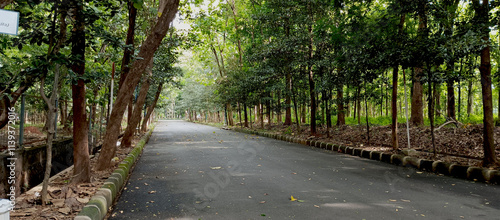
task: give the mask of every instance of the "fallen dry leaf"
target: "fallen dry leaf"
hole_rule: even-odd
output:
[[[50,201],[52,202],[54,206],[59,207],[63,207],[65,203],[65,199],[54,199]]]
[[[64,214],[67,215],[71,212],[71,209],[67,207],[62,208],[58,209],[59,212]]]

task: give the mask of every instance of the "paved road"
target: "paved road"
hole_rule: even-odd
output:
[[[163,121],[158,124],[113,212],[111,219],[358,219],[500,219],[500,187],[431,174],[374,161],[262,137],[254,136],[181,121]],[[298,201],[290,201],[291,195]]]

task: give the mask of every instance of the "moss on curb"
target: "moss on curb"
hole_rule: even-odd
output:
[[[155,125],[153,125],[150,130],[145,137],[143,137],[129,154],[118,166],[98,191],[83,208],[81,212],[73,219],[78,220],[101,220],[105,218],[107,214],[109,209],[113,203],[117,198],[118,193],[122,190],[133,166],[137,161],[145,145],[148,141],[153,132]]]

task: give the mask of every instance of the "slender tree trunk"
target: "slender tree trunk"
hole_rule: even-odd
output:
[[[121,88],[130,70],[131,59],[134,52],[134,48],[135,26],[137,14],[137,9],[133,5],[133,1],[129,0],[128,5],[129,12],[129,16],[128,25],[129,23],[126,40],[125,44],[127,46],[124,50],[121,67],[121,72],[119,84],[119,89]],[[127,114],[127,121],[129,124],[132,117],[133,109],[133,95],[129,100]]]
[[[413,75],[413,85],[411,111],[411,118],[410,120],[413,125],[418,126],[423,126],[423,99],[422,101],[423,95],[423,87],[421,81],[421,76],[423,72],[423,62],[416,67]],[[422,2],[423,3],[419,3],[418,10],[419,25],[418,30],[418,38],[421,40],[427,38],[427,14],[426,3]]]
[[[398,132],[397,125],[397,118],[398,114],[397,105],[398,82],[398,71],[399,67],[395,66],[394,68],[393,66],[393,72],[392,87],[393,87],[392,91],[391,106],[392,122],[391,126],[392,136],[391,134],[392,140],[392,146],[395,151],[399,148],[397,130]]]
[[[434,126],[434,111],[433,92],[435,88],[435,83],[433,83],[431,79],[432,79],[431,71],[429,69],[428,72],[428,97],[429,95],[428,102],[428,116],[430,121],[431,131],[431,140],[433,148],[434,158],[436,155],[436,147],[435,143]]]
[[[358,106],[357,105],[358,93],[358,89],[357,86],[354,92],[354,98],[353,103],[354,107],[353,110],[353,118],[356,119],[357,115],[357,110]]]
[[[326,119],[327,131],[327,137],[330,137],[330,130],[332,126],[331,115],[330,103],[329,102],[331,99],[332,92],[333,91],[329,90],[327,92],[327,98],[325,100]]]
[[[292,88],[291,87],[292,84],[291,83],[292,78],[290,73],[286,73],[286,79],[285,77],[286,84],[285,103],[285,120],[284,125],[290,125],[292,124],[291,113],[291,98],[290,96]]]
[[[259,118],[261,126],[261,129],[264,129],[264,106],[261,100],[259,102]]]
[[[310,116],[311,120],[310,125],[311,130],[310,133],[313,136],[315,136],[317,132],[316,127],[316,118],[317,108],[316,97],[315,84],[314,77],[313,68],[312,64],[308,64],[308,73],[309,89],[311,105],[311,112]],[[313,55],[313,41],[312,30],[312,26],[309,26],[308,29],[310,41],[309,44],[309,55],[308,59],[312,61]]]
[[[368,102],[366,97],[367,95],[366,80],[364,83],[365,94],[364,97],[366,113],[365,116],[366,121],[367,137],[367,142],[369,146],[370,144],[370,130],[368,114]]]
[[[458,86],[458,120],[462,119],[461,118],[462,102],[462,91],[461,87],[462,87],[461,77],[462,75],[463,59],[461,59],[460,62],[460,69],[458,75],[459,73],[458,82],[457,80]],[[499,113],[500,115],[500,110]]]
[[[358,125],[362,124],[361,123],[361,100],[360,96],[361,92],[361,86],[358,86],[357,99],[357,103],[358,109],[357,111]]]
[[[497,165],[498,164],[495,151],[494,134],[493,106],[492,97],[491,61],[489,35],[490,31],[488,26],[489,22],[489,0],[483,0],[481,5],[478,0],[474,0],[473,3],[475,11],[475,15],[483,26],[481,28],[482,40],[485,45],[484,46],[480,53],[481,59],[481,64],[479,68],[481,77],[482,98],[483,106],[483,122],[484,126],[483,131],[483,149],[484,151],[483,166]]]
[[[238,108],[239,122],[240,126],[243,127],[242,121],[242,117],[241,112],[240,103],[238,102],[237,104]]]
[[[152,75],[153,61],[152,58],[146,71],[148,75],[144,75],[144,79],[140,90],[138,98],[134,106],[132,117],[128,124],[121,142],[121,147],[124,148],[131,147],[133,136],[136,131],[138,124],[140,121],[143,108],[149,90],[150,84],[150,79]],[[195,116],[196,118],[196,113]]]
[[[128,75],[123,84],[122,88],[119,89],[113,110],[112,109],[110,120],[107,125],[105,138],[102,147],[100,156],[97,163],[97,170],[104,170],[110,167],[112,158],[114,157],[116,150],[116,142],[118,138],[121,121],[127,104],[127,100],[132,96],[132,92],[130,88],[134,88],[138,83],[142,74],[148,65],[159,45],[169,29],[169,25],[175,16],[179,4],[179,0],[163,0],[166,1],[166,6],[158,20],[158,21],[142,45],[138,55],[138,57],[144,58],[134,62]]]
[[[447,63],[447,72],[448,76],[447,83],[447,117],[456,120],[456,116],[454,86],[455,81],[454,77],[455,63],[456,59],[455,57],[453,47],[451,50],[451,54],[450,58]],[[446,19],[445,26],[444,35],[450,39],[453,37],[454,27],[454,20],[456,16],[456,11],[458,7],[460,0],[455,0],[451,1],[445,1],[443,5],[448,12],[448,18]]]
[[[454,80],[452,79],[448,79],[447,84],[447,117],[450,118],[454,120],[456,120],[455,108],[455,104],[454,85]]]
[[[131,58],[134,51],[135,26],[137,14],[137,10],[133,5],[133,1],[129,0],[128,5],[129,12],[128,29],[125,43],[126,47],[125,46],[124,50],[121,67],[121,72],[119,84],[119,88],[121,88],[125,80],[130,69]]]
[[[41,195],[42,203],[44,206],[49,203],[48,194],[48,188],[50,176],[52,165],[52,153],[53,141],[55,130],[55,116],[57,111],[56,102],[57,98],[59,94],[59,77],[60,73],[59,68],[59,64],[56,64],[55,66],[53,87],[51,97],[47,98],[44,91],[45,81],[45,76],[43,76],[41,80],[40,93],[48,108],[47,113],[47,118],[48,126],[47,130],[46,155],[46,161],[44,177],[42,185],[42,191]]]
[[[337,89],[337,104],[338,108],[337,119],[337,126],[345,125],[345,112],[344,108],[343,91],[343,86],[341,83]]]
[[[73,143],[74,165],[74,169],[72,182],[76,184],[77,183],[90,182],[90,163],[88,147],[88,124],[86,118],[86,111],[85,84],[83,79],[79,79],[76,83],[72,85],[73,111]],[[72,55],[78,59],[72,63],[71,67],[72,71],[78,75],[83,76],[85,72],[85,24],[83,12],[83,0],[76,0],[71,2],[74,4],[74,12],[75,23],[72,32]]]
[[[272,113],[271,106],[271,102],[272,101],[268,100],[266,102],[266,108],[267,114],[268,124],[269,128],[270,128],[272,124],[272,118],[271,120]]]
[[[156,106],[158,100],[162,91],[164,82],[160,82],[158,86],[158,88],[156,92],[155,97],[152,104],[151,105],[148,109],[148,110],[142,124],[141,130],[142,132],[146,132],[147,128],[147,123],[146,123],[149,118],[150,118],[152,113]]]
[[[440,109],[440,104],[441,106],[440,99],[440,90],[439,92],[438,87],[441,85],[437,84],[439,85],[434,85],[433,87],[434,105],[434,115],[438,117],[441,116]]]
[[[247,106],[245,101],[244,103],[244,118],[245,122],[244,126],[247,127],[249,127],[248,123],[247,110]]]
[[[250,117],[250,128],[253,128],[252,117],[252,110],[249,111]]]
[[[293,101],[294,105],[295,115],[297,130],[298,134],[302,133],[301,132],[299,116],[298,105],[297,99],[297,95],[295,89],[292,88],[291,92],[293,97]],[[304,114],[305,116],[305,113]]]
[[[277,96],[277,121],[278,125],[282,125],[280,124],[283,123],[282,116],[281,108],[282,110],[281,101],[281,91],[278,91]]]
[[[469,118],[472,113],[472,108],[473,96],[472,87],[473,83],[471,79],[469,79],[468,82],[468,91],[467,108],[467,117]]]

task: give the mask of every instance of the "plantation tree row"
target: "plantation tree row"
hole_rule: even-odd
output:
[[[121,147],[130,147],[132,136],[140,123],[142,132],[146,130],[146,124],[153,111],[164,88],[177,85],[174,81],[182,75],[181,69],[174,67],[184,36],[170,26],[178,10],[179,0],[138,0],[122,1],[54,0],[43,1],[32,0],[0,1],[0,8],[20,12],[19,29],[19,36],[0,35],[0,128],[5,126],[8,121],[6,117],[10,106],[19,106],[20,98],[23,94],[30,94],[46,101],[42,107],[47,113],[48,154],[51,150],[55,115],[59,108],[61,121],[66,126],[73,126],[74,170],[73,183],[90,182],[90,171],[88,141],[88,126],[96,123],[96,106],[100,106],[106,114],[107,121],[106,133],[96,169],[101,170],[109,168],[116,151],[116,143],[120,132],[125,132]],[[126,131],[120,131],[123,115],[128,107],[128,121]],[[50,174],[50,160],[47,160],[47,174]],[[43,193],[44,204],[47,194]]]
[[[405,97],[407,102],[411,126],[423,126],[428,119],[432,133],[437,119],[443,124],[442,117],[449,121],[464,120],[477,115],[484,120],[484,166],[497,164],[493,134],[494,125],[493,110],[498,111],[498,104],[493,106],[494,98],[493,87],[500,87],[498,74],[500,34],[496,31],[499,23],[499,1],[421,0],[401,0],[355,1],[337,0],[291,1],[228,0],[223,2],[211,1],[191,17],[191,40],[197,42],[189,65],[185,70],[199,73],[186,79],[184,88],[177,100],[177,111],[192,120],[222,121],[233,126],[240,120],[242,126],[249,127],[256,123],[264,128],[264,122],[293,126],[308,123],[310,135],[318,135],[317,125],[327,126],[327,136],[334,123],[339,126],[354,118],[360,124],[368,125],[368,116],[391,116],[393,148],[398,150],[397,120],[405,115]]]

